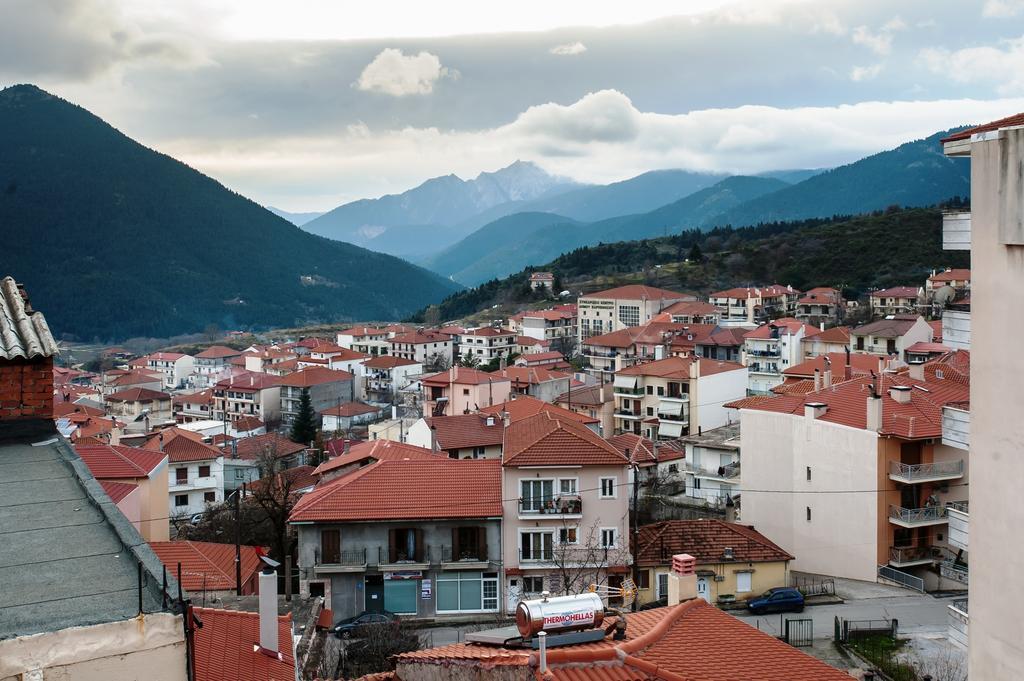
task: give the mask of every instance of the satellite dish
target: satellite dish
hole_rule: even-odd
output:
[[[260,560],[264,562],[268,567],[275,569],[281,565],[281,563],[270,558],[264,555],[260,555]]]

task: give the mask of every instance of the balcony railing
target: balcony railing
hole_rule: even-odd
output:
[[[613,392],[617,394],[621,394],[633,396],[642,396],[645,394],[645,390],[642,388],[640,388],[613,387]]]
[[[749,372],[774,375],[778,375],[782,373],[777,365],[754,363],[748,365]]]
[[[934,561],[931,547],[927,546],[921,546],[919,547],[890,547],[890,563],[898,567],[900,566],[924,564]]]
[[[332,555],[324,556],[318,547],[314,554],[314,563],[316,568],[323,572],[336,571],[342,571],[360,569],[365,569],[367,562],[367,552],[365,548],[347,550],[343,550]]]
[[[543,562],[563,564],[602,566],[608,565],[610,559],[618,561],[621,557],[624,563],[626,553],[612,547],[589,547],[565,545],[556,545],[537,550],[520,548],[519,555],[520,562]]]
[[[488,561],[488,550],[486,545],[478,546],[459,546],[457,552],[453,551],[455,547],[449,545],[441,547],[441,563],[453,563],[464,562],[471,563]]]
[[[946,507],[942,506],[909,509],[897,506],[889,506],[889,518],[893,523],[906,527],[923,526],[939,524],[947,522],[947,512]]]
[[[956,501],[954,502],[950,502],[946,504],[947,510],[953,511],[957,511],[965,514],[969,514],[969,501]]]
[[[969,581],[969,570],[967,565],[958,563],[954,560],[944,560],[940,565],[940,573],[942,577],[967,585]]]
[[[777,349],[775,350],[749,350],[747,354],[754,357],[775,358],[781,358],[781,351]]]
[[[643,415],[639,411],[622,409],[623,408],[617,408],[614,413],[615,417],[624,418],[639,418]]]
[[[518,511],[520,515],[550,515],[561,516],[582,514],[582,501],[579,495],[557,495],[550,497],[520,499],[518,503]]]
[[[406,563],[411,564],[428,564],[435,562],[431,545],[419,546],[415,548],[411,554],[405,548],[391,547],[378,547],[378,565],[397,565]]]
[[[906,464],[899,462],[891,462],[889,477],[895,481],[911,484],[930,481],[959,478],[963,476],[964,464],[963,460],[918,464]]]

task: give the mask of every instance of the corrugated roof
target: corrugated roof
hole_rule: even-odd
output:
[[[58,353],[58,348],[42,313],[33,311],[23,290],[11,277],[5,277],[0,282],[0,359],[7,359],[49,357]]]

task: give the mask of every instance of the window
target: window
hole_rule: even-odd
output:
[[[186,484],[188,479],[188,468],[176,468],[175,471],[175,478],[176,484]]]
[[[336,564],[340,562],[340,530],[336,529],[323,529],[320,536],[321,560],[322,564]]]
[[[208,465],[200,465],[198,473],[199,477],[209,477],[211,474],[211,467]]]
[[[473,452],[473,458],[476,459],[483,457],[485,453],[485,447],[474,447]]]
[[[577,494],[577,484],[578,486],[577,478],[563,478],[559,480],[559,493],[570,495]]]
[[[617,529],[615,528],[602,528],[600,538],[602,548],[616,548]]]
[[[646,590],[650,588],[650,570],[639,570],[637,574],[637,588]]]
[[[525,512],[536,512],[541,510],[548,503],[553,501],[553,491],[554,481],[550,479],[529,479],[521,481],[521,509]]]
[[[468,396],[470,394],[470,390],[468,388],[464,388],[463,390],[463,394],[464,396]]]
[[[649,416],[653,416],[654,414],[654,408],[652,407],[647,407],[646,410],[646,415]]]
[[[657,573],[657,588],[656,595],[657,599],[667,598],[668,594],[668,583],[669,573]]]
[[[657,389],[657,395],[660,396],[664,396],[665,392],[664,387],[662,386],[658,386]]]
[[[809,507],[806,507],[806,519],[809,523],[810,522],[812,518],[812,514],[811,507],[807,506]]]
[[[604,477],[600,479],[600,498],[615,498],[616,496],[617,479],[614,477]]]
[[[187,494],[181,494],[175,496],[175,507],[181,507],[188,506],[189,498]]]
[[[668,472],[671,473],[678,473],[678,465],[676,464],[670,464],[668,467]]]
[[[553,560],[553,541],[554,535],[552,531],[539,531],[529,532],[520,532],[520,557],[524,561]]]
[[[463,572],[441,572],[437,578],[437,594],[436,608],[438,612],[476,612],[497,610],[497,573]]]
[[[640,322],[640,306],[620,305],[618,311],[618,317],[620,322],[627,326],[639,326]]]
[[[559,544],[578,544],[578,529],[574,527],[559,528]]]
[[[748,572],[740,572],[736,574],[736,593],[746,593],[752,591],[752,573]]]
[[[654,388],[655,387],[651,385],[647,385],[645,389],[646,389],[646,394],[651,395],[653,395]]]
[[[523,594],[540,594],[545,590],[544,583],[544,578],[540,576],[526,576],[522,578],[523,586]]]
[[[234,471],[234,476],[236,480],[246,480],[246,473],[245,469],[239,468]]]
[[[204,502],[209,504],[211,503],[215,503],[216,499],[216,495],[215,492],[204,492]]]
[[[420,580],[406,579],[384,579],[384,609],[395,614],[416,615],[417,611],[417,600],[419,596]]]
[[[807,481],[811,481],[812,477],[811,468],[812,467],[808,466],[806,468],[806,479]]]

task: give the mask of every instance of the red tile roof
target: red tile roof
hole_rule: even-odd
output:
[[[785,286],[774,284],[769,286],[759,287],[738,287],[709,294],[709,298],[721,298],[740,299],[744,300],[754,298],[776,297],[788,294],[799,294],[800,291],[789,286]]]
[[[129,483],[117,482],[109,480],[99,480],[99,483],[110,498],[112,502],[116,504],[133,492],[138,489],[138,485],[134,483]]]
[[[870,293],[870,297],[910,298],[917,298],[919,291],[918,287],[908,286],[898,286],[885,289],[877,290]]]
[[[628,455],[631,462],[641,465],[657,463],[654,444],[651,440],[633,433],[624,433],[607,438],[607,442],[618,451],[623,452],[624,455]]]
[[[797,301],[798,304],[838,304],[841,300],[841,293],[836,289],[829,287],[815,287],[805,292]]]
[[[325,351],[321,348],[314,349],[313,352],[325,352],[329,357],[329,363],[339,362],[363,360],[371,357],[371,355],[349,349],[336,347],[329,351]],[[308,358],[300,358],[301,362],[317,361],[316,359]]]
[[[141,448],[153,451],[163,451],[171,463],[176,463],[213,460],[223,456],[223,452],[215,447],[203,442],[202,436],[194,432],[175,427],[162,430],[145,441]]]
[[[516,333],[507,329],[497,329],[493,327],[480,327],[466,330],[463,336],[480,337],[500,337],[515,336]]]
[[[193,612],[204,624],[195,634],[195,681],[295,681],[295,662],[293,650],[290,615],[278,616],[278,637],[281,659],[267,655],[255,648],[260,641],[260,621],[258,613],[210,608],[195,607]]]
[[[197,592],[215,590],[234,590],[236,586],[235,577],[235,563],[236,553],[234,544],[230,544],[195,541],[151,541],[150,546],[167,569],[169,575],[176,575],[178,563],[181,563],[182,587],[188,591]],[[260,556],[263,552],[260,547],[241,545],[242,584],[246,584],[261,568]]]
[[[372,358],[363,363],[363,367],[374,369],[390,369],[401,366],[412,366],[420,363],[411,360],[388,355],[381,355]]]
[[[913,314],[897,314],[856,327],[851,330],[851,334],[862,336],[869,335],[877,337],[892,338],[902,336],[924,318]]]
[[[450,450],[477,447],[502,445],[504,425],[500,416],[475,413],[434,417],[425,419],[427,425],[433,429],[438,447],[443,450]],[[488,425],[488,417],[492,423]]]
[[[644,681],[658,679],[664,681],[849,681],[849,675],[822,662],[698,598],[674,606],[627,614],[625,641],[615,641],[608,637],[601,641],[550,649],[547,654],[550,681]],[[537,656],[530,649],[501,647],[475,643],[458,643],[441,647],[400,654],[395,659],[397,669],[393,678],[402,681],[402,672],[414,665],[458,666],[467,668],[466,676],[475,678],[496,667],[524,667],[524,673],[508,673],[509,677],[543,679],[537,669]],[[408,679],[437,675],[416,669]]]
[[[436,457],[447,458],[447,456],[437,454],[426,448],[388,440],[372,440],[359,443],[351,446],[349,451],[326,461],[322,463],[315,469],[314,474],[318,476],[333,470],[357,463],[368,462],[380,460],[429,460]]]
[[[796,335],[803,328],[805,337],[820,333],[819,328],[809,324],[804,323],[794,318],[781,318],[761,325],[756,329],[745,332],[744,339],[770,339],[772,336],[772,329],[779,329],[780,333],[784,331],[789,335]]]
[[[590,406],[599,407],[608,402],[614,401],[613,388],[610,384],[606,386],[604,391],[603,400],[601,394],[601,386],[597,385],[572,387],[571,392],[567,392],[560,395],[555,399],[555,403],[561,404],[562,403],[570,404],[574,406]]]
[[[123,386],[130,386],[147,384],[152,383],[162,384],[163,379],[161,375],[145,370],[135,370],[120,375],[109,381],[107,385],[120,387]]]
[[[318,480],[313,466],[299,466],[281,471],[271,478],[263,478],[250,482],[247,489],[251,492],[261,491],[266,485],[272,485],[271,490],[283,491],[286,486],[293,492],[313,487],[317,484]]]
[[[960,268],[958,269],[951,269],[939,272],[929,278],[929,281],[935,282],[960,281],[969,281],[971,278],[971,270],[966,268]]]
[[[662,344],[671,333],[682,333],[685,337],[687,333],[695,333],[698,327],[706,326],[709,330],[714,328],[714,325],[703,325],[693,324],[687,325],[668,322],[652,322],[645,325],[628,328],[588,338],[583,342],[583,346],[595,346],[619,348],[628,348],[638,343],[643,344]]]
[[[930,353],[939,354],[951,351],[953,349],[940,343],[932,342],[917,342],[906,348],[905,352],[910,353]]]
[[[742,365],[732,362],[702,358],[672,356],[664,359],[638,364],[618,371],[616,375],[629,375],[684,379],[690,379],[694,374],[699,372],[699,376],[706,376],[730,371],[747,370]],[[695,364],[698,372],[693,371]]]
[[[675,299],[688,300],[696,299],[693,295],[642,285],[628,285],[587,294],[580,297],[590,299],[651,300]]]
[[[495,459],[456,460],[436,456],[412,460],[382,459],[318,487],[301,498],[290,514],[290,522],[365,520],[421,520],[438,518],[467,518],[498,517],[502,515],[501,490],[501,462]],[[458,494],[438,494],[442,490],[458,490]]]
[[[842,326],[838,326],[816,333],[811,337],[809,336],[804,338],[811,338],[816,342],[849,344],[850,332],[849,327]]]
[[[323,410],[322,414],[332,416],[349,417],[372,413],[376,413],[382,411],[383,407],[369,405],[359,402],[349,402]]]
[[[238,433],[256,430],[265,426],[264,422],[257,417],[250,415],[245,415],[234,421],[230,422],[231,429]]]
[[[348,371],[334,370],[324,367],[309,367],[284,376],[278,379],[279,385],[283,386],[303,388],[319,385],[353,380],[354,375]]]
[[[452,383],[460,385],[478,385],[491,383],[508,382],[507,379],[495,373],[490,373],[466,367],[457,366],[422,379],[422,385],[433,387],[444,387]]]
[[[571,319],[577,316],[577,311],[575,306],[567,306],[563,308],[543,310],[525,311],[516,316],[521,319],[530,318],[539,318],[548,321],[558,321],[567,319]]]
[[[90,469],[96,479],[131,479],[147,477],[166,460],[166,454],[133,447],[104,445],[86,445],[82,444],[75,447],[77,453]]]
[[[140,387],[134,387],[112,393],[105,398],[105,401],[122,402],[137,402],[144,403],[158,401],[170,401],[172,396],[170,394]]]
[[[439,343],[450,342],[453,338],[448,334],[444,334],[432,331],[412,331],[414,332],[399,333],[389,340],[393,344],[416,344]]]
[[[942,319],[929,321],[928,324],[932,327],[933,333],[933,341],[940,343],[943,341],[943,330]]]
[[[514,399],[478,410],[483,414],[497,414],[507,413],[512,423],[522,420],[540,413],[550,413],[556,417],[586,424],[598,423],[599,419],[575,413],[561,407],[527,395],[519,395]]]
[[[172,404],[177,405],[182,404],[211,405],[214,401],[213,392],[211,388],[193,393],[185,394],[177,394],[172,397]]]
[[[563,353],[556,351],[543,352],[529,353],[521,355],[517,358],[517,361],[522,361],[528,365],[536,364],[551,363],[565,360]]]
[[[671,305],[663,310],[663,314],[678,315],[676,316],[696,315],[700,316],[717,314],[718,310],[715,306],[708,302],[700,301],[681,301]]]
[[[815,369],[823,373],[826,367],[826,356],[831,362],[831,368],[833,376],[833,381],[840,379],[844,374],[847,353],[837,352],[822,355],[792,366],[783,371],[783,375],[788,378],[813,378]],[[851,376],[866,375],[873,371],[878,372],[880,368],[880,361],[886,361],[886,356],[861,353],[852,353],[850,356]]]
[[[71,416],[72,414],[76,414],[84,416],[95,416],[100,417],[104,416],[104,410],[86,405],[69,402],[58,402],[54,404],[53,415],[54,419]]]
[[[279,377],[264,373],[247,371],[222,380],[217,383],[215,387],[219,389],[246,392],[255,392],[265,389],[278,387]]]
[[[524,387],[557,380],[567,380],[571,378],[571,375],[563,372],[556,371],[552,371],[543,366],[526,367],[510,366],[496,373],[510,380],[513,387]]]
[[[943,143],[960,140],[969,139],[972,135],[980,133],[994,131],[1003,128],[1024,125],[1024,113],[1018,113],[1013,115],[984,124],[968,128],[942,139]]]
[[[237,450],[238,458],[249,460],[256,460],[261,454],[273,452],[276,458],[284,458],[299,453],[305,449],[305,445],[296,443],[277,433],[266,433],[237,439]],[[223,450],[226,458],[232,456],[231,443],[226,443]]]
[[[625,465],[629,462],[625,455],[581,423],[545,411],[513,423],[505,429],[502,461],[507,466],[558,465]]]
[[[157,352],[155,353],[151,353],[144,358],[148,360],[165,361],[175,361],[187,356],[182,353],[168,352]]]
[[[213,345],[195,355],[196,358],[209,359],[220,359],[233,357],[241,355],[243,351],[220,345]]]
[[[640,565],[659,566],[670,563],[672,555],[686,553],[695,557],[698,564],[711,564],[729,562],[771,562],[793,560],[792,556],[750,526],[713,519],[697,519],[693,520],[670,520],[643,526],[639,530],[637,560]],[[724,557],[726,548],[732,550],[733,558],[728,560]]]
[[[384,329],[374,327],[362,326],[357,326],[337,331],[338,335],[352,336],[356,337],[365,336],[387,336],[387,331]]]

